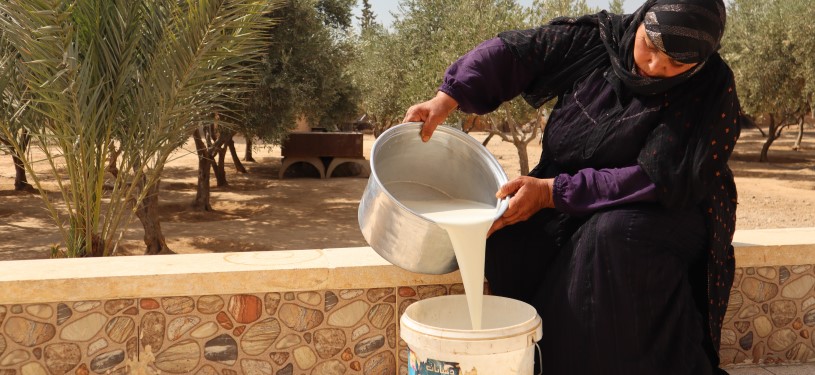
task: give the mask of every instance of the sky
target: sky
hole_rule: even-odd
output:
[[[373,11],[376,16],[376,20],[384,25],[384,26],[389,27],[393,20],[390,12],[397,12],[399,0],[369,0]],[[632,12],[645,1],[642,0],[624,0],[624,8],[625,12]],[[595,6],[604,9],[608,7],[608,0],[587,0],[588,6]],[[519,0],[519,3],[525,6],[530,6],[533,1],[531,0]],[[360,10],[361,0],[359,0],[358,5],[354,10],[355,16],[359,16]]]

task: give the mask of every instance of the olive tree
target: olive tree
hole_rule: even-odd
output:
[[[586,14],[595,13],[600,10],[589,6],[586,0],[534,0],[531,6],[528,10],[529,23],[533,26],[537,26],[547,23],[552,19],[558,17],[575,17]],[[611,7],[617,7],[621,10],[621,3]]]
[[[811,37],[815,32],[815,25],[811,22],[815,14],[815,7],[805,1],[792,1],[787,4],[790,8],[786,15],[787,35],[784,42],[791,44],[791,52],[796,58],[804,84],[802,95],[805,103],[805,108],[804,112],[815,113],[815,53],[815,38]],[[793,150],[799,150],[804,131],[804,115],[799,116],[798,133]]]
[[[372,119],[377,133],[398,122],[409,106],[432,97],[439,86],[446,68],[462,55],[485,40],[495,37],[500,31],[538,26],[557,16],[591,13],[598,10],[588,6],[585,0],[535,0],[530,8],[525,8],[513,0],[401,0],[392,31],[375,26],[363,28],[357,42],[358,50],[354,76],[362,90],[362,108]],[[521,99],[517,98],[504,104],[495,112],[479,117],[478,122],[487,124],[491,135],[496,135],[514,144],[518,150],[523,175],[529,171],[526,145],[536,138],[545,122],[551,105],[537,110],[527,105]],[[474,119],[456,111],[449,120],[460,125],[474,123]],[[622,11],[622,2],[614,0],[609,6],[616,11]]]
[[[610,13],[621,14],[625,13],[624,12],[623,4],[624,6],[623,0],[611,0],[607,9]]]
[[[406,81],[407,73],[407,67],[402,63],[403,57],[399,49],[399,41],[397,35],[387,30],[381,25],[374,22],[363,28],[355,41],[355,58],[350,67],[355,86],[360,90],[360,109],[367,115],[376,136],[403,118],[406,109],[400,100],[400,93]]]
[[[495,37],[499,31],[523,27],[523,8],[514,0],[405,0],[400,2],[393,33],[376,26],[363,29],[358,44],[358,58],[355,72],[363,93],[363,108],[373,121],[377,133],[400,121],[409,106],[432,97],[441,83],[445,69],[463,54],[485,40]],[[459,124],[474,123],[473,119],[456,111],[449,120]],[[530,110],[521,116],[528,116],[521,123],[527,122],[534,110]],[[525,148],[526,143],[515,143]]]
[[[812,91],[811,69],[808,73],[807,64],[812,64],[811,50],[805,51],[812,43],[801,31],[807,29],[807,22],[798,15],[811,11],[805,1],[767,0],[734,0],[729,5],[728,28],[723,41],[723,55],[733,69],[743,110],[752,117],[766,116],[768,123],[767,137],[760,154],[759,161],[767,162],[769,148],[787,126],[798,123],[810,109],[809,99]]]

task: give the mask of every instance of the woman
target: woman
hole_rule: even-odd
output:
[[[603,12],[574,19],[563,17],[537,29],[505,32],[475,48],[449,67],[437,97],[409,108],[404,121],[425,121],[421,135],[426,142],[436,128],[456,107],[467,113],[487,113],[519,94],[535,108],[554,98],[558,100],[545,128],[541,161],[529,174],[503,185],[497,197],[511,196],[509,208],[492,226],[487,244],[486,276],[492,292],[534,304],[543,320],[542,365],[544,374],[702,374],[725,373],[717,367],[720,333],[734,272],[732,237],[735,227],[736,189],[727,161],[740,132],[740,110],[732,74],[717,52],[725,26],[725,9],[721,0],[649,0],[632,15],[619,16]]]

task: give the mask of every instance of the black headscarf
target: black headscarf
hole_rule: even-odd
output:
[[[649,0],[633,14],[628,16],[621,16],[604,12],[584,17],[574,22],[596,22],[599,26],[600,35],[616,77],[631,91],[638,94],[651,95],[664,92],[688,79],[702,69],[708,57],[718,49],[719,41],[724,30],[724,12],[721,17],[716,16],[703,5],[697,4],[715,4],[720,0],[701,0],[693,2],[683,2],[660,0]],[[655,46],[673,58],[680,55],[685,63],[698,63],[695,67],[681,74],[668,78],[652,78],[638,75],[633,55],[636,34],[640,24],[645,24],[646,30]],[[691,32],[690,25],[701,27],[703,31]],[[687,59],[691,55],[695,59]],[[712,35],[716,37],[704,38]]]
[[[683,63],[702,63],[719,48],[726,21],[726,13],[723,5],[720,1],[684,2],[658,1],[646,11],[643,21],[647,34],[656,47],[667,54],[673,59]]]
[[[536,107],[567,93],[579,82],[594,71],[602,70],[621,98],[630,95],[645,95],[659,98],[662,116],[655,124],[639,154],[638,163],[656,186],[659,200],[664,206],[673,209],[701,208],[704,212],[709,235],[709,252],[706,262],[693,270],[691,276],[700,310],[707,321],[705,327],[711,341],[707,351],[716,364],[722,324],[724,319],[735,267],[732,238],[735,228],[736,194],[735,183],[727,162],[740,132],[740,109],[732,73],[717,52],[725,24],[725,10],[721,0],[647,0],[634,14],[618,15],[602,12],[577,18],[557,18],[546,27],[570,27],[572,39],[568,51],[551,51],[552,45],[537,29],[504,32],[498,35],[518,59],[543,65],[543,61],[534,61],[549,53],[559,53],[564,55],[555,71],[545,71],[521,93],[527,102]],[[699,64],[683,74],[665,79],[644,77],[637,74],[633,56],[636,31],[643,22],[649,36],[657,47],[677,61]]]
[[[550,25],[595,25],[599,33],[599,43],[589,41],[581,55],[559,72],[551,73],[522,94],[526,101],[537,107],[572,88],[573,84],[597,69],[605,69],[610,65],[614,72],[610,79],[619,93],[621,84],[631,93],[646,95],[662,93],[684,82],[702,70],[708,58],[718,50],[725,25],[725,8],[720,0],[647,0],[634,14],[624,15],[611,14],[605,11],[577,18],[562,17],[551,20]],[[645,24],[646,31],[654,44],[671,57],[683,63],[698,63],[695,67],[679,75],[669,78],[653,78],[641,76],[637,72],[633,57],[636,32],[640,24]],[[503,32],[498,36],[513,49],[522,52],[535,36],[529,30]]]

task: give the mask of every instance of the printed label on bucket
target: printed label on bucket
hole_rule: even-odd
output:
[[[462,373],[458,363],[456,362],[449,362],[428,358],[424,361],[420,361],[416,354],[412,350],[408,349],[408,375],[470,375],[468,374]]]

